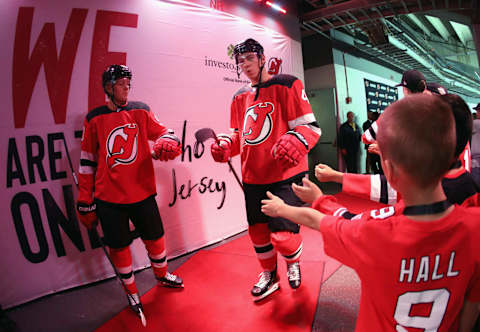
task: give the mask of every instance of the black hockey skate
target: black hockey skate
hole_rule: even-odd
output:
[[[289,283],[289,284],[292,289],[297,289],[301,284],[301,274],[299,262],[294,262],[296,263],[287,263],[287,276]]]
[[[167,271],[165,276],[163,277],[157,277],[158,282],[163,286],[175,288],[182,288],[184,287],[183,280],[179,277],[175,275],[170,273]]]
[[[259,301],[266,297],[275,291],[279,289],[279,279],[277,275],[277,270],[276,268],[272,271],[264,271],[259,274],[260,280],[252,287],[251,293],[254,297],[253,301]]]
[[[145,316],[143,312],[143,307],[138,296],[138,294],[127,294],[127,298],[131,309],[136,315],[138,315],[141,321],[144,328],[147,324]]]

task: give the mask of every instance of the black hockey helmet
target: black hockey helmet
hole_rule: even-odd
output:
[[[253,52],[257,54],[259,56],[263,54],[264,54],[264,50],[261,44],[259,43],[255,40],[251,38],[247,38],[244,42],[238,43],[238,44],[234,46],[233,55],[235,59],[237,64],[238,64],[238,58],[237,60],[238,55],[249,52]]]
[[[105,88],[107,83],[112,83],[112,87],[118,79],[125,78],[125,77],[131,80],[132,78],[132,73],[128,66],[113,64],[115,65],[110,65],[104,72],[102,76],[102,85],[105,91]]]

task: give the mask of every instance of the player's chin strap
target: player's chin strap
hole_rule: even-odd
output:
[[[262,76],[262,73],[265,63],[259,67],[259,76],[257,84],[253,85],[253,87],[256,87],[256,92],[254,100],[255,102],[257,99],[259,94]],[[259,55],[259,59],[260,61],[260,57]]]
[[[446,200],[438,202],[436,202],[431,204],[411,206],[408,206],[404,208],[403,213],[405,215],[411,215],[409,216],[419,215],[436,214],[441,213],[447,210],[452,204]]]
[[[110,94],[107,93],[108,96],[112,102],[116,107],[117,110],[122,108],[122,107],[126,106],[128,102],[122,105],[120,105],[115,102],[115,98],[114,93]]]

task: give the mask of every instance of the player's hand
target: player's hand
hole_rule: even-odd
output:
[[[162,136],[156,140],[153,146],[153,150],[152,155],[153,159],[157,159],[163,161],[173,160],[174,159],[181,154],[182,150],[182,146],[178,138],[175,135],[169,134]]]
[[[80,221],[87,229],[91,229],[97,226],[98,220],[96,213],[96,204],[94,203],[90,203],[80,202],[81,201],[77,202],[77,208],[78,216]]]
[[[315,167],[315,176],[319,182],[333,182],[342,183],[343,177],[343,173],[340,172],[333,169],[329,166],[328,165],[319,163]]]
[[[292,185],[292,189],[293,191],[302,201],[310,204],[323,195],[323,193],[319,187],[314,183],[310,181],[306,176],[302,180],[303,185],[301,186],[294,183]]]
[[[231,155],[231,143],[226,139],[221,138],[217,138],[217,141],[211,145],[211,152],[213,159],[217,162],[219,162],[224,163],[228,161]]]
[[[281,136],[272,148],[271,153],[274,159],[278,161],[285,168],[289,168],[295,166],[304,158],[308,151],[306,147],[295,134],[290,134],[288,133]]]
[[[269,191],[266,192],[268,199],[265,199],[261,201],[262,204],[261,211],[268,216],[273,217],[278,217],[281,209],[285,204],[283,200],[277,196],[276,196]]]
[[[369,145],[368,150],[369,153],[380,154],[380,151],[378,147],[378,143],[373,143]]]

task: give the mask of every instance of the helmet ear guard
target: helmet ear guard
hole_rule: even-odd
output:
[[[106,90],[106,85],[111,82],[112,88],[116,81],[122,78],[128,78],[130,81],[132,78],[132,73],[128,66],[113,64],[115,65],[110,65],[104,72],[102,76],[102,85],[106,93],[108,94]]]

